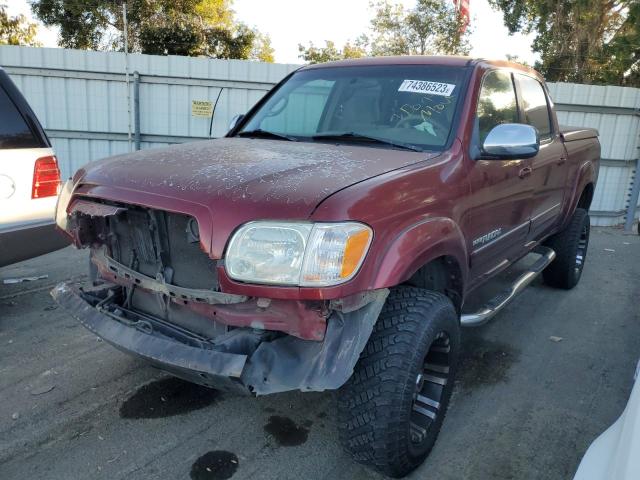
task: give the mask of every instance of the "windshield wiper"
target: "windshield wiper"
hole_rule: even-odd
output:
[[[237,136],[243,137],[264,138],[268,138],[282,140],[294,141],[298,141],[296,138],[282,134],[269,131],[261,129],[256,129],[254,130],[242,131],[237,134]]]
[[[387,145],[408,150],[420,152],[424,150],[412,145],[396,142],[390,140],[373,137],[353,132],[347,132],[336,134],[332,133],[328,134],[320,134],[310,137],[314,140],[350,140],[362,142],[367,142]]]

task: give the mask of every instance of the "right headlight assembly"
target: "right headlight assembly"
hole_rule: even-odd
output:
[[[226,269],[229,276],[235,280],[250,283],[285,285],[314,286],[318,287],[336,285],[350,280],[357,272],[365,258],[373,237],[373,231],[366,225],[356,222],[324,223],[258,221],[245,224],[236,231],[229,244],[225,260]]]

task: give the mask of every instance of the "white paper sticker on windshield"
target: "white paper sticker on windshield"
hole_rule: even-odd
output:
[[[455,84],[451,84],[418,80],[410,80],[408,79],[403,81],[397,91],[419,93],[443,96],[451,96],[455,88]]]

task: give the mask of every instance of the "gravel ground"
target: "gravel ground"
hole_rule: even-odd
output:
[[[258,398],[242,398],[194,386],[168,376],[102,343],[54,304],[47,292],[58,282],[86,280],[87,253],[67,249],[0,270],[0,479],[53,479],[247,479],[360,479],[381,477],[349,461],[337,444],[332,393],[290,393]],[[553,290],[537,281],[487,326],[463,332],[464,358],[449,412],[432,456],[409,478],[450,479],[570,479],[590,442],[622,413],[632,386],[632,377],[640,352],[640,284],[640,237],[604,229],[593,232],[588,259],[580,286],[569,292]],[[46,274],[49,278],[21,284],[3,284],[2,279]]]

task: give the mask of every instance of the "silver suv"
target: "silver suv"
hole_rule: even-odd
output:
[[[63,236],[55,230],[54,213],[61,182],[58,164],[50,143],[36,116],[24,98],[5,72],[0,67],[0,267],[49,252],[65,246],[67,242]]]

